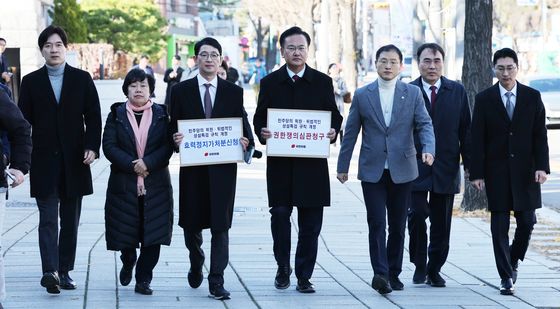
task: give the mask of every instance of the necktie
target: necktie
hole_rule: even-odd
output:
[[[292,78],[294,82],[296,82],[301,78],[297,75],[294,75]]]
[[[430,100],[432,112],[433,112],[435,108],[436,98],[436,91],[437,87],[435,86],[430,86],[431,94]]]
[[[506,110],[509,118],[511,121],[513,114],[514,110],[514,106],[510,98],[513,94],[513,93],[508,91],[508,92],[505,93],[506,99]]]
[[[204,107],[205,117],[207,118],[211,118],[212,110],[212,103],[210,94],[209,89],[211,85],[210,83],[207,83],[203,85],[207,88],[206,89],[204,97]]]

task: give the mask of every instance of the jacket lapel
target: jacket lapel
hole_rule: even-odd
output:
[[[54,91],[50,82],[46,65],[42,67],[42,73],[45,81],[44,86],[45,87],[44,92],[47,96],[47,100],[50,104],[54,104],[54,106],[57,106],[56,98],[54,92]]]
[[[368,86],[369,96],[368,94],[367,99],[369,103],[372,107],[374,112],[374,114],[377,118],[379,123],[381,124],[384,129],[387,129],[383,115],[380,99],[379,92],[379,88],[378,81],[376,80]]]
[[[191,102],[193,111],[197,118],[205,118],[204,110],[203,110],[201,97],[200,92],[198,85],[198,80],[196,77],[191,79],[191,83],[187,89],[186,88],[187,92],[184,98],[189,98],[189,97],[193,98]],[[189,103],[188,101],[187,104],[189,104]]]
[[[224,86],[224,81],[220,80],[222,79],[218,77],[215,78],[218,78],[217,83],[217,89],[216,94],[213,105],[212,114],[212,118],[217,117],[222,114],[222,110],[224,109],[224,100],[226,100],[227,99],[222,99],[224,96],[225,87]]]
[[[494,87],[494,91],[492,91],[492,96],[493,96],[491,101],[495,102],[495,107],[498,111],[498,113],[506,122],[510,123],[511,121],[508,115],[501,97],[500,90],[497,82],[493,87]],[[514,116],[515,114],[515,109],[514,111]]]
[[[394,124],[399,116],[398,116],[402,109],[408,93],[406,89],[405,84],[399,81],[397,81],[395,88],[395,92],[394,94],[392,110],[391,119],[391,124]]]
[[[67,95],[67,92],[71,92],[73,79],[72,78],[73,73],[70,67],[66,64],[65,63],[65,67],[63,76],[63,80],[61,89],[60,100],[57,104],[61,107],[64,107],[63,103],[66,101],[65,99]]]

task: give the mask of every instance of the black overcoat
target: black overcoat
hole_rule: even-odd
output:
[[[23,78],[20,89],[19,106],[25,118],[32,125],[32,141],[33,145],[30,175],[30,188],[32,197],[45,197],[62,194],[68,197],[76,197],[93,194],[90,166],[83,163],[85,150],[91,150],[99,154],[101,139],[101,119],[99,98],[93,81],[89,73],[66,64],[64,71],[63,83],[59,103],[57,103],[48,75],[46,66],[28,74]],[[59,172],[61,156],[64,167],[63,184],[64,192],[60,192],[52,181],[54,174]]]
[[[180,167],[179,184],[179,225],[190,232],[197,232],[203,229],[210,228],[214,231],[226,231],[231,227],[235,195],[236,191],[237,163],[184,167]],[[181,82],[172,88],[170,97],[171,111],[171,134],[177,131],[177,120],[204,119],[205,116],[199,90],[197,77],[194,78]],[[246,119],[243,107],[243,88],[219,78],[211,118],[225,118],[236,117]],[[244,136],[247,137],[251,129],[244,125]]]
[[[470,163],[470,135],[471,115],[466,92],[463,86],[442,76],[440,88],[437,93],[435,109],[432,109],[428,96],[424,90],[421,77],[410,83],[420,88],[428,111],[432,120],[436,142],[436,155],[433,165],[429,166],[423,163],[421,158],[422,146],[417,134],[414,135],[419,173],[418,178],[412,182],[412,191],[429,191],[441,194],[455,194],[460,192],[461,179],[460,174],[461,157],[466,170]]]
[[[144,247],[158,244],[169,245],[171,240],[173,221],[173,201],[171,181],[168,167],[170,158],[173,152],[173,145],[168,135],[169,117],[164,107],[154,103],[152,107],[153,116],[149,131],[143,160],[147,167],[149,174],[145,179],[146,194],[144,198],[144,214],[143,225],[140,230],[140,222],[137,191],[137,178],[132,161],[138,159],[134,134],[132,127],[127,117],[125,103],[116,103],[112,106],[106,122],[103,135],[103,150],[106,157],[111,163],[111,170],[108,183],[105,207],[105,221],[107,249],[112,250],[118,250],[137,247],[142,237]],[[143,234],[138,234],[141,229]]]
[[[493,211],[520,211],[537,209],[541,207],[541,194],[540,185],[535,180],[535,171],[540,170],[550,173],[549,160],[549,152],[545,122],[545,110],[539,92],[518,82],[516,100],[513,118],[510,122],[500,94],[498,83],[476,95],[471,129],[472,143],[472,158],[470,172],[470,180],[484,179],[488,198],[488,210]]]
[[[267,127],[267,108],[317,110],[331,111],[331,126],[338,134],[342,121],[342,117],[337,108],[335,100],[332,79],[328,76],[307,66],[301,79],[294,83],[288,74],[286,65],[264,77],[261,81],[257,107],[254,118],[254,125],[255,133],[262,144],[266,144],[266,140],[261,138],[260,132],[263,127]],[[267,188],[270,207],[281,206],[314,207],[330,206],[330,185],[327,159],[317,158],[267,157]]]

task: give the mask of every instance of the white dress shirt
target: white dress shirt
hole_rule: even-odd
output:
[[[204,111],[204,98],[206,90],[206,88],[205,84],[210,83],[211,85],[209,88],[210,98],[211,96],[212,108],[214,105],[215,98],[216,96],[218,80],[216,75],[212,81],[208,81],[203,77],[199,74],[195,77],[197,77],[201,99],[202,107]]]
[[[430,87],[432,86],[431,84],[427,83],[422,79],[421,79],[424,91],[425,91],[430,102],[431,104],[431,91]],[[436,87],[435,91],[437,95],[438,91],[439,92],[441,85],[441,79],[438,79],[434,85],[432,85]]]
[[[513,107],[514,110],[516,105],[517,87],[517,81],[514,86],[511,90],[509,90],[512,94],[510,97],[510,101]],[[505,94],[508,92],[500,83],[498,83],[500,92],[500,94],[503,104],[507,111],[506,101],[507,103],[507,97]]]
[[[298,75],[301,79],[304,75],[304,74],[306,66],[304,64],[304,68],[299,72],[297,74],[292,71],[287,67],[289,66],[286,66],[288,74],[289,74],[289,77],[293,79],[294,74],[295,75]]]

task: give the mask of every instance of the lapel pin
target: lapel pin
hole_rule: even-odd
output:
[[[406,97],[402,96],[401,99],[404,99]]]

